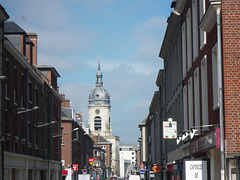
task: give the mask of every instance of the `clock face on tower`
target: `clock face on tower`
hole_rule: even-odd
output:
[[[97,109],[94,111],[98,114],[101,112],[99,111],[101,110]]]

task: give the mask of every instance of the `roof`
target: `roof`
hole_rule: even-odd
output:
[[[109,106],[110,104],[110,96],[106,89],[103,86],[102,73],[100,69],[100,60],[98,63],[98,70],[96,76],[96,81],[95,86],[91,91],[89,95],[89,105],[105,105]]]
[[[61,111],[61,117],[65,117],[72,118],[72,109],[67,108],[63,108],[62,106]]]
[[[97,144],[103,144],[101,145],[106,144],[113,144],[107,140],[102,136],[100,134],[96,136],[93,136],[94,139],[97,140]]]
[[[6,21],[4,24],[4,33],[7,34],[26,34],[27,36],[27,33],[19,26],[13,21]]]
[[[34,45],[34,43],[28,38],[26,38],[26,42],[27,44],[31,44]]]
[[[10,18],[9,17],[9,16],[1,4],[0,5],[0,19],[1,17],[3,21],[4,19],[4,21]]]
[[[55,68],[55,67],[48,65],[37,65],[36,67],[40,70],[47,70],[51,69],[53,73],[54,72],[55,73],[57,77],[61,77],[60,76],[56,69]]]

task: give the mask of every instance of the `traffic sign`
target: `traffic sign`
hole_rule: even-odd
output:
[[[92,164],[93,166],[94,160],[94,158],[89,158],[88,160],[91,166]]]
[[[73,164],[73,171],[78,171],[78,164]]]
[[[144,169],[144,164],[141,164],[140,167],[140,169]]]
[[[144,169],[140,170],[140,174],[144,174],[146,172],[143,170]]]

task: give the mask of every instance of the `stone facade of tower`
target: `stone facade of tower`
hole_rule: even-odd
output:
[[[106,89],[103,86],[102,73],[100,69],[100,62],[98,62],[98,70],[96,76],[96,81],[95,86],[91,91],[89,95],[88,114],[89,118],[88,119],[88,124],[92,134],[96,136],[98,135],[98,134],[102,136],[107,140],[112,143],[112,150],[111,154],[112,154],[111,160],[112,174],[119,175],[119,137],[117,136],[113,136],[112,134],[112,130],[110,122],[110,96]]]
[[[110,107],[111,109],[110,102],[110,96],[107,91],[103,86],[102,75],[101,71],[100,70],[100,62],[98,65],[98,70],[96,76],[96,81],[95,86],[90,93],[89,96],[88,114],[89,118],[89,127],[93,135],[97,135],[99,134],[104,137],[105,136],[112,136],[112,131],[110,121]]]

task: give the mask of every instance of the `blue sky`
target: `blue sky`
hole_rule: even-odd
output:
[[[172,9],[170,8],[171,0],[23,0],[19,1],[13,0],[0,0],[1,4],[10,16],[9,20],[14,21],[28,33],[33,32],[38,33],[38,65],[51,65],[55,67],[61,76],[58,80],[60,88],[60,93],[64,93],[71,102],[71,108],[83,113],[83,120],[86,124],[88,120],[88,96],[91,90],[95,85],[98,60],[98,56],[100,56],[104,87],[109,93],[111,97],[111,123],[114,135],[120,136],[120,143],[136,143],[140,136],[139,123],[143,121],[148,114],[150,104],[154,93],[157,89],[155,82],[159,69],[163,67],[163,61],[158,56],[167,25],[166,21]]]

